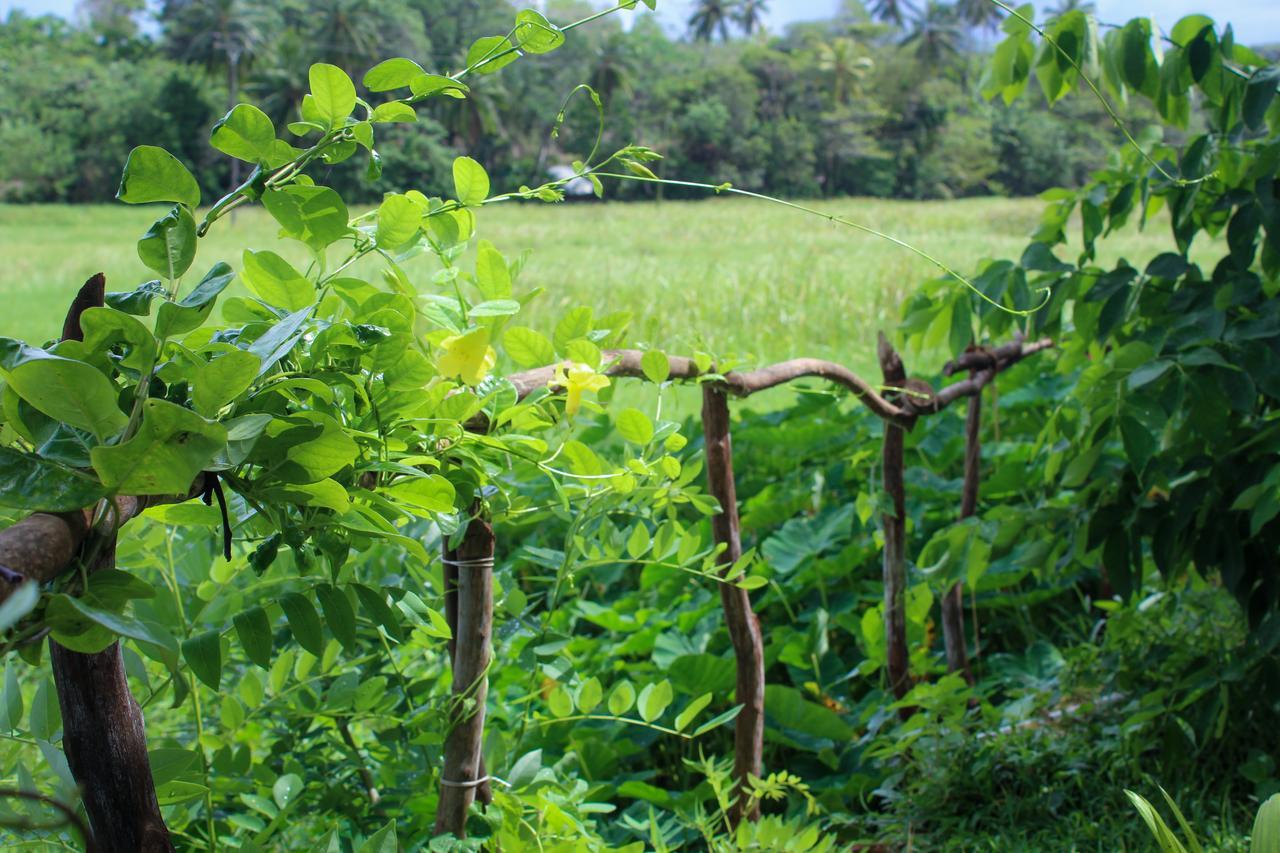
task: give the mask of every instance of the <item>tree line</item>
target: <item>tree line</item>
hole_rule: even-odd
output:
[[[432,106],[412,125],[397,127],[381,146],[382,176],[370,186],[353,162],[335,167],[333,180],[347,192],[365,196],[395,187],[441,185],[457,152],[472,151],[503,184],[541,183],[550,168],[585,156],[595,139],[597,118],[589,98],[572,99],[562,133],[550,134],[565,95],[584,82],[598,93],[605,112],[605,144],[638,138],[666,155],[666,175],[799,197],[842,196],[937,198],[990,194],[1029,195],[1053,186],[1077,186],[1103,162],[1117,131],[1096,101],[1080,99],[1045,110],[1043,103],[991,104],[981,98],[983,62],[1000,24],[999,9],[984,0],[912,7],[901,0],[849,1],[829,20],[793,24],[780,34],[763,30],[763,0],[699,0],[683,32],[671,33],[641,6],[630,23],[614,19],[592,28],[550,57],[480,81],[469,98]],[[266,0],[166,0],[150,20],[142,0],[84,0],[75,21],[12,12],[0,25],[0,148],[0,202],[104,202],[114,196],[117,164],[141,141],[159,142],[185,162],[214,199],[232,185],[235,165],[204,143],[213,124],[236,102],[248,99],[281,126],[293,120],[311,62],[331,62],[357,79],[382,56],[403,55],[429,67],[462,68],[474,32],[506,33],[514,8],[508,0]],[[544,5],[550,20],[564,22],[590,15],[594,6],[579,0],[552,0]],[[1135,105],[1124,118],[1140,127],[1151,117]],[[662,189],[632,187],[622,197],[651,197]]]

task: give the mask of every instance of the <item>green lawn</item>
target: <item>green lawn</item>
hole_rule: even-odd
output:
[[[634,313],[633,338],[679,352],[699,347],[712,352],[770,360],[802,355],[832,358],[868,372],[874,367],[874,333],[894,326],[901,299],[936,270],[927,262],[886,241],[783,208],[747,199],[715,199],[707,201],[623,204],[506,204],[482,211],[479,232],[511,258],[526,248],[533,250],[520,285],[546,289],[522,322],[546,329],[567,305],[591,304],[599,314],[623,309]],[[0,206],[0,334],[40,342],[57,334],[65,308],[77,286],[94,272],[105,271],[109,289],[126,290],[148,277],[133,247],[158,211],[124,206]],[[1038,219],[1042,203],[1033,199],[978,199],[938,202],[912,202],[850,199],[816,204],[819,208],[876,228],[915,245],[961,271],[972,272],[983,257],[1018,257]],[[302,253],[276,239],[274,223],[258,208],[218,223],[203,242],[191,275],[199,275],[218,259],[239,267],[238,248],[273,248],[301,261]],[[1106,255],[1141,262],[1172,245],[1163,222],[1141,233],[1132,228],[1112,240]],[[425,256],[409,263],[410,274],[426,288],[435,262]]]

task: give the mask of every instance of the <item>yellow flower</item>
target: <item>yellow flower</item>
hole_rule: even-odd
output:
[[[579,411],[583,393],[587,391],[598,391],[610,385],[610,380],[605,376],[598,373],[587,365],[573,362],[556,366],[553,383],[566,391],[565,411],[570,417]]]
[[[445,352],[437,360],[437,366],[442,376],[449,378],[459,377],[465,384],[474,386],[480,383],[496,364],[496,351],[489,345],[490,331],[486,328],[480,328],[462,335],[448,337],[440,343]]]

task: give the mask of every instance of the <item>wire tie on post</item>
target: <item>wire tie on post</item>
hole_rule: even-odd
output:
[[[441,785],[448,787],[459,788],[474,788],[489,782],[491,777],[487,775],[470,782],[457,782],[441,778]]]
[[[468,560],[450,560],[446,558],[441,559],[442,563],[456,567],[479,568],[487,567],[492,569],[495,561],[493,557],[487,558],[480,558]]]

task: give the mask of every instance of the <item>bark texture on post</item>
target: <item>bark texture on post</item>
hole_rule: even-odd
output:
[[[446,644],[451,667],[456,670],[457,664],[458,608],[458,551],[449,549],[446,542],[442,548],[442,556],[445,616],[452,635]],[[486,779],[476,788],[476,799],[486,806],[492,804],[492,786],[488,780],[483,755],[481,755],[478,771],[479,778]]]
[[[905,429],[893,421],[885,420],[882,459],[883,486],[892,506],[892,513],[883,514],[884,551],[883,560],[884,616],[887,645],[887,672],[893,693],[900,700],[910,689],[909,657],[906,634],[905,597],[906,587],[904,448]],[[903,362],[882,333],[879,338],[878,353],[885,385],[891,388],[906,388],[907,382]]]
[[[63,749],[81,793],[97,849],[111,853],[164,853],[175,850],[159,807],[150,766],[142,711],[129,690],[119,642],[96,654],[84,654],[67,649],[50,639],[50,659],[63,722]],[[41,530],[45,536],[33,541],[49,545],[40,574],[56,575],[55,562],[71,563],[69,552],[78,552],[83,559],[93,554],[89,572],[114,568],[117,529],[126,521],[141,512],[147,503],[138,498],[119,498],[114,526],[90,535],[87,514],[35,514],[19,524]],[[80,318],[84,311],[104,304],[105,278],[98,273],[85,284],[73,302],[64,323],[63,339],[83,340]],[[22,547],[23,538],[16,535],[11,544],[16,552]],[[28,577],[36,576],[26,563]]]
[[[96,654],[85,654],[68,650],[51,639],[49,644],[51,664],[63,721],[63,747],[72,774],[79,786],[97,849],[110,853],[166,853],[174,849],[158,803],[150,766],[142,712],[129,690],[119,642]],[[114,536],[104,544],[92,570],[108,569],[114,565]]]
[[[942,625],[949,672],[961,672],[969,683],[973,684],[974,680],[969,663],[964,625],[964,602],[963,581],[957,581],[945,594],[942,600]],[[981,391],[969,397],[966,417],[964,471],[960,510],[960,520],[972,517],[976,511],[980,476],[981,427]]]
[[[742,808],[749,798],[749,775],[761,776],[764,727],[764,697],[765,687],[763,642],[758,618],[752,609],[748,591],[728,583],[720,583],[720,592],[726,623],[736,658],[736,701],[744,707],[735,721],[735,773],[738,795],[729,819],[735,825],[743,819],[754,821],[760,817],[758,803],[749,809]],[[721,505],[723,511],[712,518],[714,542],[728,546],[718,560],[726,569],[741,557],[740,527],[733,470],[729,412],[726,394],[721,388],[706,383],[703,387],[703,421],[708,489]]]
[[[490,660],[493,611],[492,582],[495,539],[491,525],[478,514],[478,506],[456,553],[457,574],[455,647],[453,672],[450,729],[446,739],[440,798],[435,827],[436,835],[450,833],[459,838],[465,837],[465,825],[470,804],[478,797],[479,780],[483,778],[482,747],[487,691],[487,668]]]

